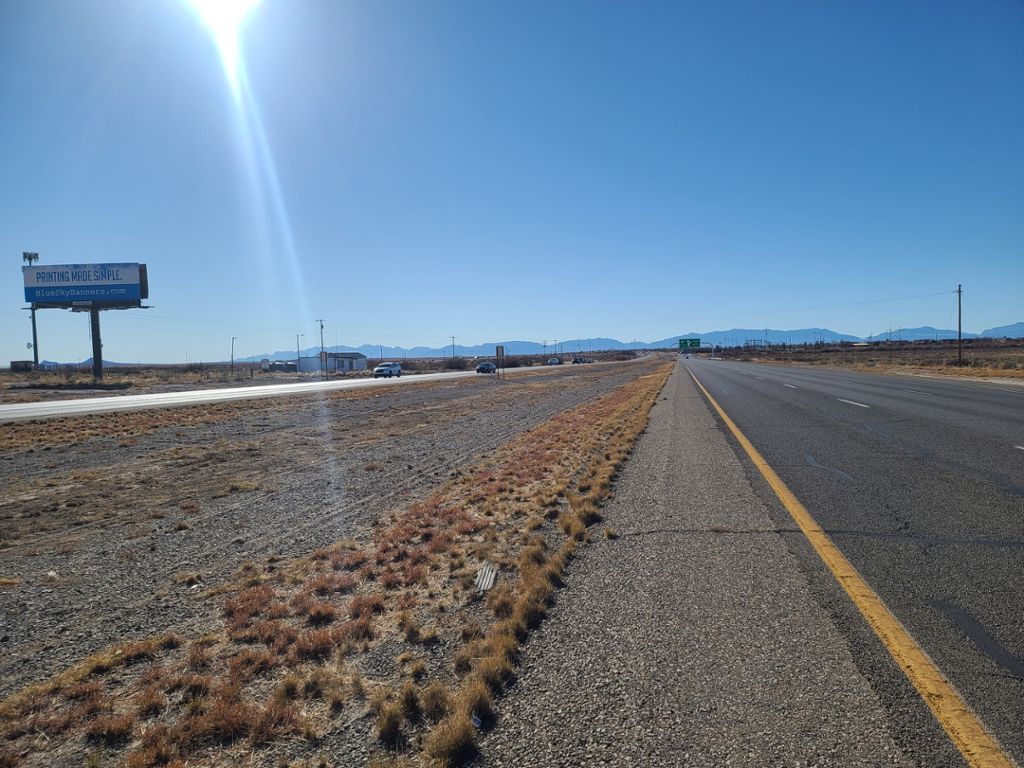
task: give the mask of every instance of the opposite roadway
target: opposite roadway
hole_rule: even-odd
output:
[[[689,358],[684,363],[959,692],[1008,755],[1024,766],[1024,388],[1008,385],[789,367]],[[780,505],[743,455],[755,489],[778,509]],[[821,570],[812,553],[804,553],[803,568]],[[875,677],[874,686],[883,691],[887,683]]]
[[[457,371],[451,372],[406,375],[394,378],[346,378],[337,380],[294,382],[280,384],[231,387],[133,395],[123,395],[0,405],[0,423],[20,420],[37,419],[184,406],[264,398],[275,398],[331,391],[403,384],[411,384],[477,377],[474,371]],[[501,375],[538,375],[564,370],[565,366],[550,367],[544,366],[507,370]],[[604,366],[608,363],[598,363],[594,366]]]
[[[446,373],[422,374],[393,378],[362,378],[263,385],[240,387],[105,397],[93,397],[71,400],[9,404],[0,405],[0,422],[30,419],[39,419],[158,408],[175,407],[263,398],[283,397],[339,390],[401,384],[419,383],[477,376],[476,372],[450,372]]]

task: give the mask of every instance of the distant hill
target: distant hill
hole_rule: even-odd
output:
[[[958,339],[958,332],[954,329],[938,329],[928,326],[923,327],[892,329],[891,336],[892,340],[901,339],[905,341],[949,339]],[[890,329],[886,330],[871,337],[876,341],[890,339]],[[981,334],[963,332],[962,338],[977,338],[988,335],[988,332]]]
[[[74,363],[63,363],[45,360],[39,362],[40,367],[60,367],[73,366],[91,370],[93,362],[92,356],[76,364]],[[113,367],[136,367],[140,364],[134,363],[123,363],[106,360],[103,360],[102,365]]]
[[[901,338],[905,341],[914,340],[955,339],[959,336],[956,329],[938,329],[928,326],[915,328],[892,329],[892,338]],[[962,332],[962,338],[966,339],[985,338],[1024,338],[1024,322],[1019,322],[1012,325],[998,327],[986,330],[981,333]],[[875,340],[886,339],[889,335],[889,329],[874,336]]]
[[[742,345],[749,340],[762,343],[766,340],[772,344],[810,344],[820,341],[829,342],[844,341],[861,341],[859,337],[839,333],[829,329],[815,328],[790,330],[762,329],[733,329],[722,331],[683,334],[667,338],[644,346],[650,348],[677,347],[679,338],[697,338],[715,345]]]
[[[980,335],[987,338],[1024,338],[1024,322],[1018,322],[1012,325],[998,327],[986,330]]]
[[[889,330],[864,338],[823,328],[810,328],[787,330],[769,329],[734,328],[727,330],[683,333],[652,342],[625,342],[609,338],[572,339],[559,341],[557,351],[553,339],[546,345],[536,342],[517,340],[470,346],[455,345],[455,354],[464,357],[493,357],[498,343],[504,346],[506,355],[572,355],[579,351],[585,353],[608,350],[677,348],[680,338],[697,338],[714,345],[742,345],[747,342],[763,343],[766,339],[771,344],[788,344],[801,345],[822,342],[883,340],[888,338]],[[441,358],[452,356],[452,347],[416,347],[408,349],[402,347],[367,345],[357,347],[343,346],[324,347],[327,351],[348,352],[359,352],[373,359]],[[956,339],[956,330],[925,327],[893,329],[893,338],[901,337],[904,341],[932,339]],[[980,334],[964,333],[963,338],[992,337],[1024,338],[1024,322],[988,330]],[[286,350],[267,355],[257,355],[256,359],[267,357],[272,360],[295,360],[295,350]],[[302,350],[302,356],[316,356],[319,352],[319,346]]]
[[[553,339],[546,344],[521,340],[515,340],[469,346],[455,344],[455,355],[462,357],[494,357],[497,345],[503,345],[506,356],[519,355],[563,354],[568,355],[580,352],[632,348],[633,344],[605,338],[565,340],[559,342],[557,351]],[[438,348],[420,347],[408,348],[367,344],[356,347],[342,345],[325,347],[327,352],[358,352],[375,359],[437,358],[452,357],[452,346]],[[285,350],[262,356],[274,360],[295,360],[296,350]],[[311,347],[301,350],[302,357],[319,355],[320,347]],[[637,349],[657,347],[653,345],[637,342]],[[257,360],[261,359],[260,355],[256,355]]]
[[[554,355],[571,356],[579,352],[586,353],[611,350],[677,348],[680,338],[698,338],[713,345],[742,345],[748,342],[801,345],[820,342],[884,340],[889,338],[889,329],[865,339],[824,328],[807,328],[790,330],[735,328],[727,330],[683,333],[652,342],[632,341],[625,342],[605,337],[582,339],[559,340],[557,348],[553,339],[546,344],[533,341],[516,340],[470,346],[455,345],[455,354],[462,357],[494,357],[496,345],[504,345],[505,355]],[[359,352],[372,359],[401,360],[411,358],[442,358],[452,356],[452,346],[409,348],[365,344],[359,347],[333,346],[324,348],[332,352]],[[956,339],[956,330],[925,327],[894,329],[892,335],[905,341],[935,339]],[[1024,338],[1024,321],[986,330],[980,334],[964,333],[962,338]],[[256,361],[266,358],[275,361],[295,359],[296,349],[254,355]],[[303,356],[317,356],[320,347],[308,347],[300,351]],[[136,365],[104,361],[105,366]],[[84,368],[91,368],[91,358],[79,363]],[[43,361],[41,365],[68,365]],[[237,361],[241,364],[252,359],[248,357]]]

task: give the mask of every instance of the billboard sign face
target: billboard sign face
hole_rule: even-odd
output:
[[[67,307],[114,306],[120,305],[135,306],[145,297],[142,285],[140,265],[136,263],[112,263],[108,264],[95,264],[28,266],[22,268],[24,276],[25,300],[30,303]]]

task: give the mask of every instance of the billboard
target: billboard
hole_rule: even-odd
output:
[[[133,263],[112,263],[108,264],[92,264],[29,266],[22,267],[24,278],[25,300],[31,304],[71,308],[90,308],[139,306],[141,300],[148,297],[148,283],[145,264]]]

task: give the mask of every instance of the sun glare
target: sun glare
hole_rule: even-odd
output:
[[[257,4],[259,0],[190,0],[192,5],[214,35],[226,73],[236,98],[238,94],[239,66],[238,37],[238,27],[248,12]]]
[[[238,147],[247,174],[248,188],[253,206],[254,222],[263,244],[259,254],[267,257],[269,295],[276,296],[280,293],[277,283],[280,277],[280,265],[277,259],[283,255],[288,266],[299,316],[311,317],[288,213],[276,166],[258,105],[248,80],[245,58],[239,41],[239,28],[248,13],[257,5],[259,0],[185,0],[194,10],[215,40],[234,102]]]

